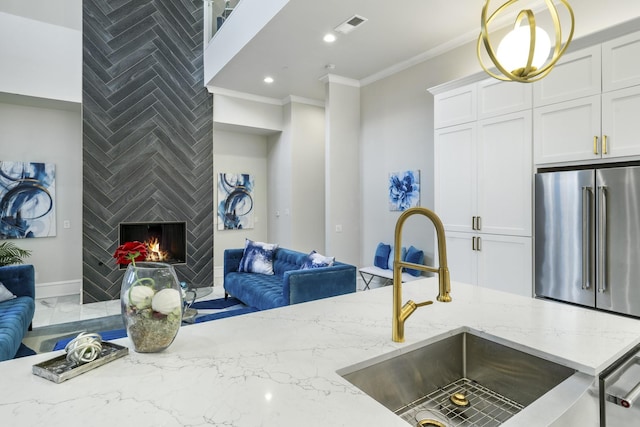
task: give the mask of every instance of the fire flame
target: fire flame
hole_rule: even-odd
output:
[[[164,261],[168,259],[169,255],[167,251],[162,251],[160,248],[160,244],[157,238],[154,237],[145,242],[146,247],[147,245],[148,253],[145,261]]]

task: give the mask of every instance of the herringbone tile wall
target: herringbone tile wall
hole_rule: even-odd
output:
[[[123,272],[117,268],[112,255],[118,243],[118,226],[120,222],[187,221],[187,265],[176,267],[179,279],[203,285],[213,283],[213,193],[212,100],[203,85],[202,45],[203,27],[202,0],[83,0],[83,299],[85,303],[119,298],[120,283]]]

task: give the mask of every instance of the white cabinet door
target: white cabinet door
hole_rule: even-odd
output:
[[[601,155],[600,126],[601,111],[600,95],[592,96],[571,101],[540,107],[534,109],[534,156],[536,164],[563,162],[570,161],[599,159]]]
[[[478,150],[477,154],[478,180],[477,214],[480,218],[479,231],[486,233],[531,236],[532,221],[532,114],[529,110],[485,120],[478,122]]]
[[[479,257],[477,263],[478,267],[477,284],[480,286],[528,297],[533,296],[532,263],[532,239],[528,237],[505,236],[482,234],[480,238],[479,250],[475,251]]]
[[[552,71],[544,78],[534,83],[533,92],[533,103],[534,107],[552,104],[593,95],[600,94],[601,90],[601,45],[596,46],[565,55],[554,67]]]
[[[434,125],[435,129],[470,122],[477,120],[477,92],[476,85],[474,84],[436,95],[434,101]]]
[[[640,110],[640,85],[628,88],[602,94],[602,139],[603,137],[602,154],[603,158],[640,155],[640,120],[637,115]]]
[[[636,85],[640,85],[640,32],[638,32],[612,40],[602,44],[602,75],[603,93]]]
[[[482,119],[524,110],[532,109],[532,85],[515,82],[506,82],[497,80],[492,78],[478,83],[478,119]]]
[[[472,238],[477,237],[471,233],[458,233],[445,231],[447,250],[447,260],[450,276],[450,280],[474,285],[477,284],[477,254],[472,248]]]
[[[436,211],[448,231],[466,232],[479,231],[490,233],[531,236],[532,169],[531,126],[531,111],[524,111],[481,121],[477,125],[473,123],[435,130],[435,201]],[[473,220],[478,217],[479,230],[473,230]]]
[[[435,177],[434,190],[436,212],[441,219],[446,229],[453,231],[472,231],[472,217],[476,215],[475,211],[476,207],[476,122],[442,129],[435,130],[435,162],[434,173]]]
[[[529,297],[533,296],[532,253],[532,238],[527,237],[466,233],[446,232],[448,266],[451,280],[457,282],[461,282]]]

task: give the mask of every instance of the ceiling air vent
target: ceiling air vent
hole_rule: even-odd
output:
[[[347,34],[351,32],[355,29],[362,24],[368,19],[358,15],[354,15],[354,16],[350,18],[335,28],[336,32],[344,34]]]

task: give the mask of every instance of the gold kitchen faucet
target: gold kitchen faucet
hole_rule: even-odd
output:
[[[393,284],[393,311],[392,338],[394,342],[404,342],[404,324],[408,317],[419,307],[432,304],[432,300],[419,303],[409,300],[405,305],[401,307],[402,293],[402,269],[405,267],[413,269],[437,273],[439,277],[439,293],[436,299],[441,302],[451,302],[449,271],[447,265],[446,247],[444,227],[439,217],[431,210],[421,207],[415,207],[406,210],[400,216],[396,224],[394,239]],[[428,218],[434,225],[437,237],[439,262],[439,268],[408,262],[401,260],[401,248],[402,230],[405,220],[416,213]]]

